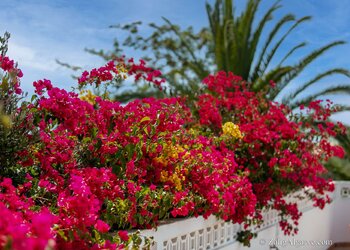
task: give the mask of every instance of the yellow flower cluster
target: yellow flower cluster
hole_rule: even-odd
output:
[[[80,99],[84,101],[86,101],[93,105],[96,103],[95,98],[96,100],[96,96],[90,91],[92,90],[82,90],[80,93]]]
[[[178,145],[172,146],[174,145],[169,144],[165,144],[163,147],[163,151],[162,155],[156,158],[155,157],[155,161],[160,163],[164,165],[167,165],[168,163],[168,158],[176,159],[179,157],[178,154],[184,152],[184,148],[182,146]]]
[[[160,181],[165,182],[169,181],[175,184],[175,188],[179,191],[183,190],[182,189],[182,181],[186,180],[185,179],[185,175],[184,177],[181,172],[179,167],[176,167],[175,169],[175,173],[169,176],[169,173],[166,171],[161,171]]]
[[[235,139],[239,139],[243,138],[243,136],[239,128],[239,126],[231,122],[226,122],[222,127],[224,136],[225,135],[229,135],[229,136],[234,138]]]
[[[125,80],[127,77],[128,70],[127,70],[123,64],[120,64],[116,65],[116,70],[117,68],[120,77]]]
[[[178,145],[173,145],[170,143],[164,145],[162,155],[154,159],[159,163],[160,163],[165,166],[168,165],[168,158],[177,159],[179,158],[179,153],[181,153],[185,151],[185,149],[181,146],[177,144]],[[160,181],[163,182],[172,182],[175,186],[175,187],[178,191],[182,190],[182,183],[185,179],[185,177],[181,171],[181,167],[177,166],[174,173],[170,174],[169,173],[168,171],[164,170],[161,171]]]

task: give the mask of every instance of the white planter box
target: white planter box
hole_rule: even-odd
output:
[[[202,217],[194,218],[169,220],[166,224],[162,224],[155,230],[145,230],[141,231],[141,235],[146,236],[153,236],[155,243],[151,249],[154,250],[201,250],[208,249],[239,250],[248,249],[259,250],[278,249],[282,250],[297,249],[314,249],[321,250],[328,249],[332,243],[341,242],[350,242],[350,182],[336,182],[336,190],[333,194],[333,202],[323,210],[313,207],[311,202],[298,202],[299,207],[303,213],[302,217],[299,221],[299,233],[295,236],[284,236],[279,228],[277,215],[276,211],[271,210],[264,213],[264,223],[261,228],[254,230],[258,233],[258,237],[252,240],[250,248],[244,247],[236,240],[236,234],[240,229],[240,225],[217,220],[213,215],[206,220]]]

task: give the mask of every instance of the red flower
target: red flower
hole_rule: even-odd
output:
[[[129,238],[128,233],[127,231],[123,230],[119,231],[118,230],[118,234],[122,241],[128,241]]]
[[[110,227],[108,224],[101,220],[97,220],[97,221],[94,227],[99,231],[103,233],[107,233],[109,231]]]

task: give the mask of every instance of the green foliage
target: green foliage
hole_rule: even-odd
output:
[[[21,183],[25,177],[25,169],[16,163],[23,158],[18,154],[37,141],[37,129],[31,124],[31,120],[28,116],[29,108],[22,99],[26,96],[16,94],[14,88],[15,82],[19,80],[10,73],[0,73],[0,153],[0,176],[5,177],[11,177],[15,184]],[[0,46],[2,58],[7,53],[7,43],[10,36],[8,32],[2,37],[0,37]]]
[[[0,35],[0,52],[1,56],[5,56],[8,50],[8,41],[10,37],[10,33],[6,32],[5,32],[2,38]]]
[[[241,242],[244,246],[250,247],[251,246],[250,241],[251,239],[256,237],[257,235],[257,233],[252,233],[252,232],[248,230],[243,230],[245,231],[241,231],[237,233],[237,241]]]
[[[337,135],[335,139],[337,143],[341,146],[342,146],[345,151],[345,156],[343,159],[336,157],[331,158],[325,165],[326,167],[330,172],[331,177],[336,180],[350,180],[350,128],[347,128],[347,133],[344,135]]]
[[[163,17],[164,25],[157,25],[151,22],[149,26],[153,31],[149,36],[144,37],[136,32],[132,33],[133,27],[128,25],[120,26],[121,25],[111,26],[112,27],[127,31],[131,34],[123,42],[123,47],[130,47],[144,52],[144,58],[163,72],[169,84],[167,91],[168,94],[175,95],[187,96],[191,99],[195,98],[201,91],[200,81],[211,72],[216,69],[211,53],[209,49],[210,47],[211,35],[209,30],[206,26],[196,33],[191,26],[183,30],[177,25],[172,23],[167,19]],[[133,25],[141,25],[141,22],[138,22]],[[115,49],[116,52],[121,48]],[[107,53],[113,54],[112,51]],[[114,44],[119,46],[119,43]]]

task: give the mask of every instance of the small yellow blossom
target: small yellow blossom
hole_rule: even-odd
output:
[[[84,101],[88,102],[93,105],[96,103],[95,98],[96,100],[96,96],[89,90],[82,90],[80,93],[80,99]]]
[[[175,188],[179,191],[183,190],[182,189],[182,187],[181,180],[177,174],[178,173],[174,173],[171,177],[170,180],[175,184]]]
[[[161,183],[162,182],[166,182],[168,179],[168,172],[163,170],[162,172],[161,170],[160,178]]]
[[[164,183],[165,182],[170,182],[174,184],[176,189],[176,190],[181,191],[182,189],[182,182],[186,180],[186,178],[181,172],[181,171],[180,167],[176,167],[174,173],[170,175],[169,174],[167,171],[163,170],[161,171],[160,176],[160,181]],[[186,173],[189,171],[187,170],[184,172]]]
[[[242,134],[239,128],[239,126],[231,122],[226,122],[222,127],[224,136],[225,135],[228,135],[234,138],[235,139],[239,139],[243,138]]]
[[[123,64],[119,64],[117,65],[116,66],[117,71],[118,69],[118,73],[121,78],[125,80],[127,77],[128,70],[127,70]]]
[[[173,146],[171,143],[170,143],[163,145],[163,155],[167,157],[170,157],[174,159],[176,159],[180,156],[177,154],[184,152],[185,150],[182,146],[178,145],[179,144]]]
[[[159,157],[154,158],[155,162],[159,163],[165,166],[169,163],[168,162],[165,158],[164,160],[164,157],[161,156]]]
[[[179,154],[183,153],[183,157],[181,160],[182,163],[184,159],[190,158],[190,153],[185,150],[186,146],[187,148],[189,146],[176,144],[174,145],[170,142],[162,144],[162,150],[161,155],[153,159],[155,162],[160,163],[164,166],[168,165],[170,160],[173,164],[177,164],[174,161],[179,159]],[[160,181],[164,183],[165,182],[170,182],[174,184],[176,190],[181,191],[183,188],[183,183],[186,179],[186,175],[188,174],[188,170],[184,169],[177,165],[173,171],[162,170],[160,173]]]

